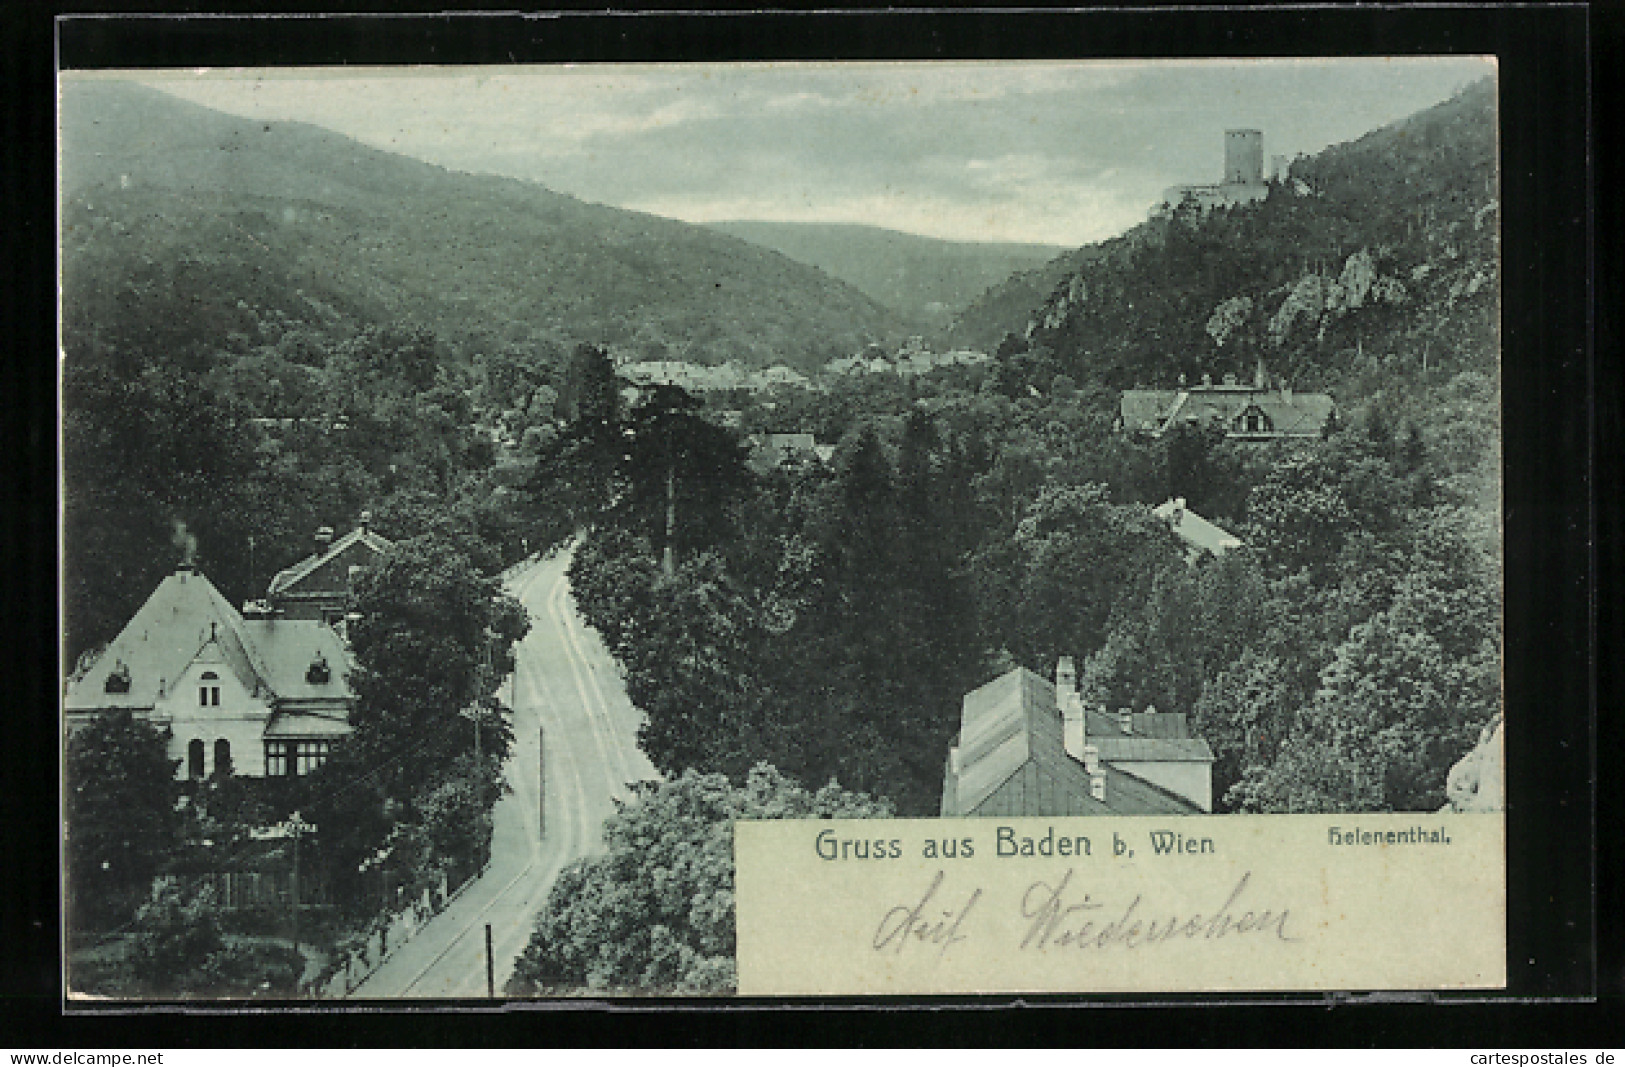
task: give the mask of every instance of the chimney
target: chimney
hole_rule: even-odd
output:
[[[1203,388],[1212,388],[1212,377],[1211,373],[1204,373],[1202,377],[1202,384]]]
[[[1126,709],[1122,709],[1117,713],[1117,717],[1120,727],[1125,734],[1133,735],[1133,720],[1132,713]]]
[[[1186,510],[1186,498],[1174,498],[1170,517],[1171,526],[1178,527],[1181,523]]]
[[[1105,778],[1103,775],[1093,774],[1090,779],[1090,787],[1091,795],[1096,801],[1105,802]]]
[[[1059,659],[1056,670],[1056,695],[1062,719],[1064,748],[1068,755],[1075,759],[1082,759],[1086,750],[1086,732],[1084,708],[1077,689],[1075,664],[1072,656],[1064,656]]]
[[[1259,357],[1255,370],[1255,388],[1261,392],[1267,390],[1269,381],[1262,357]]]
[[[358,528],[364,533],[369,530],[372,517],[370,510],[365,510],[360,513]]]
[[[321,526],[315,533],[314,538],[319,551],[324,550],[332,541],[334,537],[334,532],[331,526]]]
[[[1281,395],[1283,400],[1290,404],[1292,401],[1293,394],[1291,385],[1283,381],[1281,388]]]

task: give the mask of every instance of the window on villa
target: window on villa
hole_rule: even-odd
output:
[[[205,774],[205,745],[201,739],[192,739],[188,745],[188,777],[195,779],[202,779]]]
[[[220,702],[220,686],[216,685],[199,685],[199,698],[200,706],[218,706]],[[210,671],[202,674],[200,680],[204,682],[218,681],[218,675],[214,672]]]
[[[330,742],[325,740],[303,740],[299,741],[266,741],[266,776],[271,777],[308,775],[323,765],[330,754]]]
[[[230,742],[226,739],[217,739],[214,743],[214,773],[221,777],[229,777],[233,772]]]

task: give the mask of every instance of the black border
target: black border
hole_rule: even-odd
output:
[[[1618,564],[1619,538],[1592,544],[1596,521],[1619,533],[1618,510],[1591,475],[1619,475],[1614,462],[1619,418],[1617,362],[1591,363],[1591,316],[1615,330],[1618,275],[1611,261],[1601,265],[1608,298],[1591,303],[1590,227],[1618,219],[1606,199],[1592,218],[1587,168],[1591,125],[1590,60],[1618,63],[1619,21],[1585,6],[977,11],[642,15],[568,12],[545,17],[377,14],[275,19],[122,17],[158,6],[81,4],[60,37],[64,67],[778,59],[890,59],[1493,53],[1500,58],[1504,203],[1504,440],[1506,451],[1509,756],[1509,976],[1512,996],[1621,999],[1617,878],[1598,885],[1593,870],[1618,871],[1620,848],[1592,829],[1593,686],[1605,685],[1603,707],[1620,691],[1612,642],[1594,654],[1594,624],[1606,641],[1621,634],[1612,596],[1599,597],[1592,564]],[[6,922],[3,964],[7,1040],[65,1045],[473,1045],[563,1041],[764,1044],[819,1040],[838,1044],[965,1043],[1454,1045],[1562,1044],[1608,1032],[1607,1013],[1572,1004],[1514,1005],[1503,998],[1449,1008],[1309,999],[1337,1010],[1256,1005],[1233,997],[1229,1009],[1179,1008],[1148,1013],[1093,999],[1082,1013],[1049,997],[991,1010],[957,1000],[958,1011],[878,1011],[842,1001],[826,1010],[728,1011],[637,1007],[561,1012],[60,1017],[57,984],[55,759],[38,758],[10,766],[4,835]],[[13,706],[13,752],[56,752],[55,507],[54,257],[53,15],[71,12],[59,4],[0,11],[1,68],[7,79],[0,146],[6,199],[23,202],[7,234],[23,254],[0,267],[0,321],[21,325],[13,358],[1,361],[6,456],[28,458],[8,481],[6,603],[16,606],[4,677],[25,683]]]

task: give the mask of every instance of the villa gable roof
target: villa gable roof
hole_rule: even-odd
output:
[[[70,685],[63,701],[67,711],[113,708],[150,709],[206,649],[251,689],[266,676],[250,643],[245,640],[242,617],[203,574],[184,568],[166,576],[97,660],[79,679]],[[122,671],[129,675],[128,691],[108,690],[109,675]]]
[[[312,620],[245,620],[204,575],[185,568],[166,577],[91,667],[68,687],[63,706],[69,712],[115,708],[152,709],[195,661],[223,665],[251,692],[263,692],[274,700],[337,706],[352,697],[345,674],[347,659],[341,640],[331,628]],[[324,658],[330,667],[328,682],[312,682],[305,676],[313,660]],[[108,678],[116,672],[128,673],[129,691],[108,690]]]

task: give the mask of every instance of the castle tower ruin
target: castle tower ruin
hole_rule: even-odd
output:
[[[1225,134],[1225,161],[1224,184],[1258,185],[1263,183],[1263,136],[1261,130],[1227,130]]]

